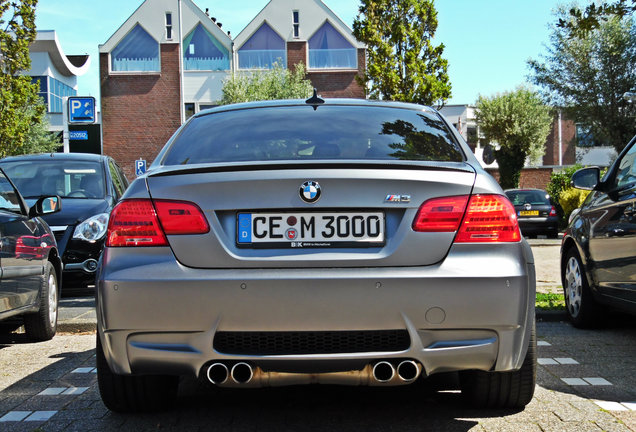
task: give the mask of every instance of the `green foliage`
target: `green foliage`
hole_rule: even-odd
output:
[[[312,86],[310,81],[306,77],[306,71],[303,63],[298,63],[293,71],[284,68],[277,64],[270,70],[265,72],[258,72],[246,74],[238,74],[225,80],[222,91],[222,105],[252,101],[283,99],[301,99],[308,98],[312,92]]]
[[[572,176],[575,172],[584,166],[577,164],[566,168],[558,172],[552,172],[550,176],[550,180],[546,188],[546,190],[555,202],[559,202],[559,200],[563,191],[570,188],[570,184]]]
[[[552,105],[562,107],[569,118],[588,127],[595,140],[615,147],[619,153],[636,132],[636,103],[630,103],[623,98],[624,93],[634,89],[636,82],[636,27],[632,15],[622,18],[612,17],[598,23],[598,28],[574,37],[568,29],[557,25],[553,25],[549,44],[541,61],[529,60],[533,82],[541,87],[545,100]],[[558,19],[569,20],[567,12],[563,7],[555,12]]]
[[[490,98],[479,96],[476,105],[476,120],[487,141],[495,143],[500,147],[493,152],[499,166],[500,184],[505,189],[518,187],[520,174],[527,157],[535,161],[543,155],[545,141],[550,129],[552,118],[549,107],[545,106],[537,94],[528,89],[519,86],[517,90],[496,95]]]
[[[447,71],[448,61],[442,58],[444,45],[433,46],[431,42],[437,28],[437,14],[433,0],[362,0],[358,16],[353,24],[353,33],[356,38],[367,45],[368,64],[364,76],[358,78],[359,82],[367,88],[371,98],[400,101],[442,106],[451,95],[451,88]]]
[[[40,125],[44,117],[45,109],[37,94],[38,88],[37,84],[31,84],[31,77],[18,75],[30,68],[29,46],[36,37],[35,20],[35,7],[38,0],[0,0],[0,157],[24,153],[25,148],[31,129]]]
[[[581,206],[590,192],[590,191],[573,188],[566,189],[560,194],[559,201],[564,213],[564,218],[567,222],[572,211]]]
[[[565,310],[565,301],[564,294],[560,293],[537,293],[536,296],[536,304],[535,302],[536,309],[545,310]]]
[[[583,11],[577,6],[571,7],[568,16],[559,18],[557,24],[558,27],[568,30],[572,36],[577,37],[585,36],[591,31],[600,27],[603,22],[607,22],[610,18],[615,17],[621,18],[633,14],[636,10],[636,0],[629,0],[619,0],[614,3],[602,3],[598,4],[594,3],[587,5]]]

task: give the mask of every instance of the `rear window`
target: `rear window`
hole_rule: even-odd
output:
[[[531,204],[533,205],[550,204],[549,195],[545,191],[531,190],[526,191],[507,191],[505,192],[507,196],[514,206],[515,205]]]
[[[166,153],[162,162],[166,165],[224,162],[293,160],[396,160],[460,162],[464,160],[464,155],[448,127],[436,113],[396,108],[357,106],[320,106],[316,111],[310,106],[256,108],[215,113],[195,118],[180,132]]]

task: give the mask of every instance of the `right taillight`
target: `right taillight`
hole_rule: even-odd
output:
[[[422,204],[413,222],[412,227],[414,231],[425,232],[451,232],[458,231],[454,242],[520,242],[521,236],[514,207],[504,195],[474,195],[472,196],[455,196],[431,199]]]
[[[122,201],[116,205],[111,214],[108,227],[106,246],[111,247],[134,246],[168,246],[166,235],[201,234],[209,232],[209,226],[206,219],[199,207],[192,203],[180,201],[159,200],[154,202],[149,199],[133,199]]]
[[[520,242],[521,236],[518,225],[516,213],[514,207],[506,197],[502,195],[473,195],[470,199],[465,216],[454,242]]]

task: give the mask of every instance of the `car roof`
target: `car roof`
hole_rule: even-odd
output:
[[[0,162],[9,161],[24,161],[47,160],[53,159],[63,161],[69,160],[72,161],[93,161],[100,162],[105,160],[108,156],[88,153],[42,153],[38,154],[32,154],[13,156],[9,156],[0,160]]]
[[[526,191],[539,191],[548,193],[545,190],[537,188],[519,188],[517,189],[505,189],[504,192],[509,192]]]
[[[321,106],[349,106],[370,107],[368,106],[378,107],[399,108],[420,111],[426,111],[430,113],[437,113],[434,109],[428,106],[420,105],[411,103],[363,99],[331,98],[321,99],[325,103],[312,103],[303,99],[271,100],[232,104],[220,106],[198,112],[193,117],[199,117],[214,113],[247,109],[290,106],[314,106],[314,109],[320,109]]]

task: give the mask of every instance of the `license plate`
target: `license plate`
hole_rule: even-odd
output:
[[[260,248],[318,248],[341,247],[371,247],[384,245],[385,239],[385,218],[383,212],[300,212],[296,213],[238,213],[237,218],[237,246]]]
[[[539,211],[537,210],[533,210],[535,211],[521,211],[519,212],[519,216],[537,216],[539,215]]]

